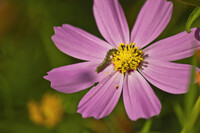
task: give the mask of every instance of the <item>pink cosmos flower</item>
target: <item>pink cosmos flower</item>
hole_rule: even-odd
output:
[[[85,62],[75,64],[53,69],[44,78],[51,81],[51,87],[61,92],[68,93],[78,92],[91,86],[98,82],[98,85],[95,86],[83,97],[78,106],[78,112],[82,114],[83,117],[92,117],[99,119],[106,116],[112,112],[118,101],[122,92],[123,94],[123,99],[126,111],[131,120],[136,120],[140,118],[149,118],[160,113],[161,109],[161,104],[148,82],[166,92],[174,94],[181,94],[187,92],[190,76],[190,72],[191,66],[186,64],[181,64],[170,62],[192,56],[194,50],[200,47],[200,41],[194,36],[196,29],[192,29],[190,34],[183,32],[155,43],[147,47],[146,46],[159,36],[169,22],[172,14],[172,3],[165,0],[147,0],[140,12],[131,33],[129,33],[129,28],[122,8],[117,0],[94,0],[94,4],[93,9],[96,22],[100,32],[106,41],[100,39],[78,28],[66,24],[61,27],[54,27],[55,35],[53,35],[52,39],[59,50],[69,55],[79,59],[85,60]]]

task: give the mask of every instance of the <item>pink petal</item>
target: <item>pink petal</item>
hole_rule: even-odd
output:
[[[104,117],[111,113],[118,101],[121,94],[123,82],[123,76],[122,74],[117,72],[114,72],[110,74],[109,75],[99,82],[99,84],[91,89],[82,99],[79,104],[78,108],[78,112],[82,114],[82,117],[86,118],[87,117],[91,117],[91,116],[97,119],[103,118]],[[120,86],[116,88],[116,85]]]
[[[78,58],[84,60],[100,60],[104,59],[105,55],[106,54],[108,50],[112,48],[109,44],[102,40],[80,29],[67,24],[60,27],[54,27],[55,33],[55,34],[56,35],[52,36],[52,40],[53,40],[58,49],[67,54],[76,58]]]
[[[130,119],[135,121],[140,118],[146,118],[146,119],[159,114],[161,110],[161,105],[159,100],[148,83],[147,82],[136,70],[135,72],[129,75],[127,74],[125,78],[123,89],[123,96],[125,108],[128,115]]]
[[[129,30],[128,26],[123,10],[118,1],[119,0],[94,0],[94,4],[93,9],[96,22],[99,29],[99,30],[104,38],[112,45],[115,47],[116,47],[121,43],[129,43]]]
[[[200,48],[200,42],[195,36],[195,34],[196,28],[195,28],[190,31],[193,31],[189,34],[185,32],[180,33],[171,37],[164,39],[155,43],[148,47],[143,50],[145,54],[147,54],[149,59],[155,59],[168,61],[172,61],[181,59],[189,57],[193,55],[195,50],[195,49]]]
[[[136,44],[139,48],[143,48],[145,46],[150,43],[160,35],[165,28],[169,22],[171,18],[173,5],[172,4],[171,2],[167,2],[166,0],[147,0],[143,7],[142,8],[139,14],[131,34],[131,42],[135,42]]]
[[[186,93],[188,89],[190,80],[190,72],[192,67],[191,65],[181,64],[163,61],[153,60],[147,60],[148,63],[147,66],[140,69],[141,74],[151,83],[160,89],[169,93],[177,94]]]
[[[81,63],[70,65],[57,68],[54,69],[49,72],[48,71],[48,75],[44,77],[46,79],[50,81],[51,81],[51,87],[55,89],[60,92],[67,93],[71,93],[75,92],[80,91],[87,88],[91,86],[96,82],[98,81],[99,76],[95,71],[96,67],[99,65],[94,63],[88,62],[83,62],[85,63]]]

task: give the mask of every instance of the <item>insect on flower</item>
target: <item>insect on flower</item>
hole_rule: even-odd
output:
[[[59,50],[69,55],[79,59],[85,60],[85,62],[75,64],[53,69],[44,78],[51,81],[51,87],[63,93],[71,93],[80,91],[89,87],[98,82],[98,85],[95,86],[83,97],[78,106],[78,112],[84,117],[93,117],[97,119],[103,118],[112,112],[118,101],[122,92],[123,94],[123,99],[126,111],[131,120],[136,120],[140,118],[149,118],[160,113],[161,109],[161,104],[159,100],[148,83],[149,82],[158,88],[168,93],[179,94],[186,93],[188,89],[191,65],[185,64],[181,64],[170,62],[192,56],[195,49],[200,47],[200,41],[195,36],[196,27],[194,28],[190,34],[183,32],[178,34],[154,43],[147,47],[145,47],[158,37],[168,24],[171,18],[173,5],[165,0],[147,0],[141,10],[136,21],[131,33],[129,33],[129,28],[122,8],[117,0],[94,0],[93,10],[98,29],[106,41],[100,39],[78,28],[65,24],[61,27],[54,27],[55,35],[53,35],[52,39]]]

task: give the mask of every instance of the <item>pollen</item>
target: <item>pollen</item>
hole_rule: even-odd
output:
[[[136,45],[135,47],[135,43],[126,44],[122,43],[120,43],[120,45],[118,47],[117,51],[114,51],[111,55],[111,61],[114,66],[114,69],[117,71],[121,72],[123,74],[127,72],[129,72],[135,70],[139,67],[141,63],[144,59],[143,58],[143,53],[141,49],[140,51]]]

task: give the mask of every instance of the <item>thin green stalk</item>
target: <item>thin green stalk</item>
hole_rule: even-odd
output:
[[[197,59],[197,55],[195,55],[194,57],[193,55],[192,62],[192,67],[193,65],[190,76],[191,77],[190,80],[190,84],[188,88],[189,88],[189,90],[185,97],[185,109],[184,113],[187,118],[190,114],[195,103],[195,100],[198,96],[197,89],[195,85],[194,86],[196,74]]]
[[[192,24],[193,24],[195,20],[198,20],[196,19],[200,17],[200,7],[196,7],[190,15],[187,21],[186,26],[186,31],[189,33],[192,31],[190,30],[192,26]],[[200,4],[200,1],[199,2]]]
[[[187,133],[191,132],[192,128],[194,127],[195,123],[200,115],[200,96],[199,96],[193,108],[189,118],[188,119],[186,124],[185,122],[185,125],[182,131],[180,132],[183,133]]]
[[[152,125],[152,119],[148,120],[147,120],[141,132],[139,133],[149,133]]]
[[[195,7],[200,6],[200,0],[175,0],[185,4],[193,6],[197,6]]]
[[[180,104],[176,103],[175,105],[174,103],[174,110],[178,119],[181,126],[183,128],[186,120],[182,107],[181,108]]]

